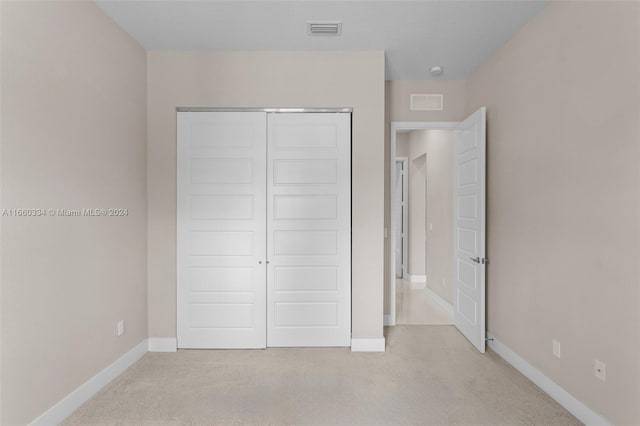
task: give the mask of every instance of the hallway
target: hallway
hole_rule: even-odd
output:
[[[412,283],[407,280],[396,279],[396,313],[397,311],[396,323],[400,325],[449,325],[453,324],[453,319],[451,313],[446,310],[426,288],[412,289]],[[424,283],[413,283],[419,285]]]

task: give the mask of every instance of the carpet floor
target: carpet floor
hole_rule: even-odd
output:
[[[289,424],[360,425],[579,425],[579,421],[493,352],[479,354],[453,326],[398,326],[386,328],[387,348],[385,353],[353,353],[347,348],[270,348],[266,350],[181,350],[176,353],[148,353],[69,417],[63,425],[198,425],[243,424],[280,425]]]

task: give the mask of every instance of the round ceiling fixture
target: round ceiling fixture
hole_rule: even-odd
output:
[[[429,70],[432,76],[437,77],[435,76],[440,76],[443,72],[443,67],[441,66],[432,66]]]

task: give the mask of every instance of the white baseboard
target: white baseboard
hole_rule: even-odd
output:
[[[427,287],[426,286],[426,291],[429,296],[439,305],[443,308],[453,317],[454,313],[453,306],[447,301],[439,295],[434,291]]]
[[[383,325],[386,326],[396,326],[395,321],[391,314],[384,314],[383,321]]]
[[[143,356],[147,351],[149,345],[146,338],[137,345],[83,384],[30,423],[30,425],[55,425],[60,423],[89,399]]]
[[[406,274],[409,275],[409,281],[413,283],[413,282],[420,283],[426,283],[427,279],[426,275],[422,275]]]
[[[177,338],[148,338],[148,352],[177,352]]]
[[[587,426],[607,426],[613,424],[578,400],[548,377],[502,343],[489,333],[487,333],[487,337],[494,340],[488,340],[489,347],[520,372],[539,387],[553,399]]]
[[[381,338],[352,338],[351,343],[351,352],[385,352],[385,338],[383,337]]]
[[[410,285],[410,289],[413,290],[421,290],[425,288],[426,286],[427,279],[426,275],[410,275],[409,279]]]

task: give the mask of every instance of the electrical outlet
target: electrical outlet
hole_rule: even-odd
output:
[[[595,377],[603,381],[603,382],[606,381],[606,365],[605,363],[601,361],[596,359],[595,362],[594,369],[594,373]]]
[[[561,358],[561,343],[554,339],[553,342],[553,347],[552,351],[554,356],[559,359]]]
[[[122,336],[125,332],[125,327],[124,320],[120,320],[117,324],[117,336]]]
[[[429,223],[429,230],[432,231],[433,231],[433,223]]]

